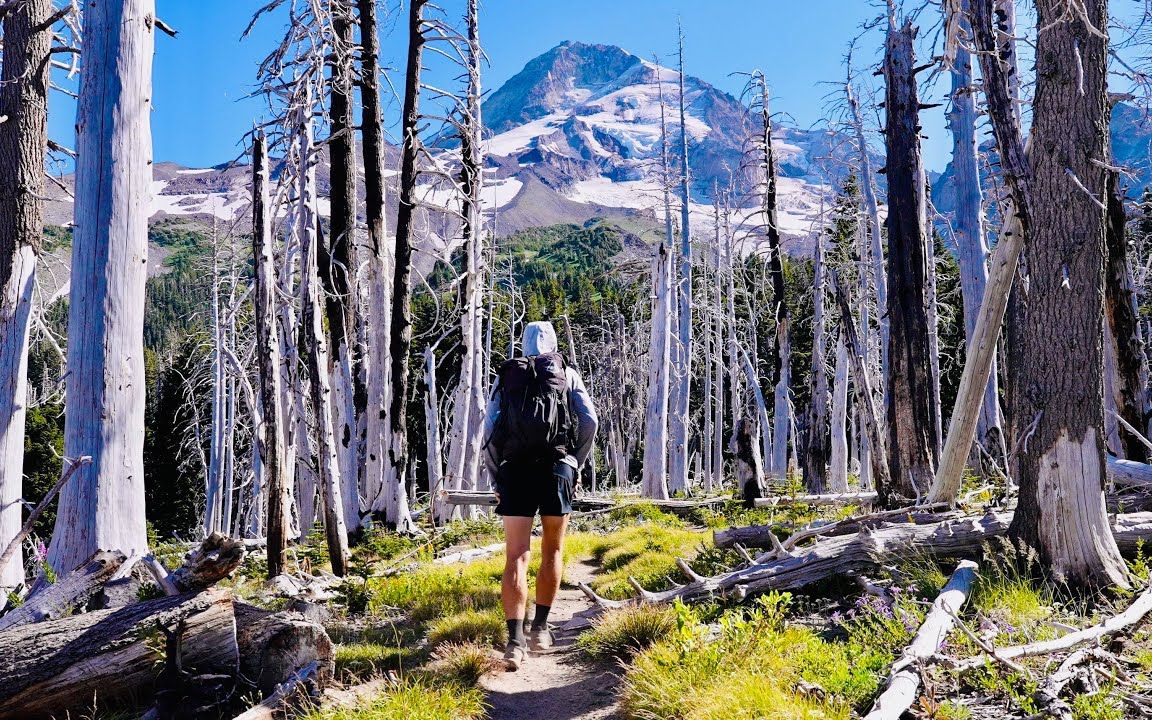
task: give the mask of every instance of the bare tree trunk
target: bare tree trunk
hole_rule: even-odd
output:
[[[837,333],[836,360],[832,392],[831,433],[831,441],[828,480],[828,490],[833,493],[848,493],[848,469],[849,453],[847,431],[848,389],[848,350],[841,333]]]
[[[1143,338],[1139,322],[1138,304],[1129,264],[1126,231],[1126,214],[1117,171],[1109,171],[1107,175],[1107,222],[1105,272],[1105,310],[1108,320],[1106,335],[1112,352],[1115,364],[1115,372],[1112,395],[1119,417],[1141,432],[1147,434],[1150,414],[1148,391],[1148,368]],[[1149,460],[1149,451],[1139,437],[1127,430],[1119,430],[1124,458],[1145,462]]]
[[[724,478],[723,438],[724,420],[724,382],[725,378],[724,347],[724,293],[723,270],[725,262],[724,257],[724,241],[721,234],[721,223],[719,199],[714,197],[715,207],[714,221],[715,225],[715,274],[713,284],[715,296],[715,303],[713,307],[712,349],[713,378],[714,385],[713,396],[712,449],[711,472],[707,488],[710,493],[723,486]]]
[[[986,242],[976,136],[977,115],[972,74],[972,57],[966,45],[971,40],[972,32],[968,17],[969,0],[960,0],[956,7],[957,17],[950,18],[959,37],[948,39],[956,47],[951,62],[951,107],[947,116],[953,140],[952,163],[956,193],[956,210],[952,221],[961,281],[966,341],[969,348],[974,345],[976,322],[988,279]],[[1004,433],[999,404],[997,361],[993,355],[984,391],[976,431],[976,443],[997,460],[1005,459]]]
[[[424,381],[426,392],[424,404],[426,429],[426,462],[430,495],[439,520],[445,522],[450,519],[453,506],[446,506],[441,499],[441,492],[450,489],[445,487],[443,458],[439,412],[439,397],[436,378],[437,365],[433,345],[424,350],[425,367],[424,372]]]
[[[1009,535],[1037,549],[1053,576],[1073,586],[1128,586],[1127,571],[1110,531],[1104,503],[1105,459],[1103,439],[1102,355],[1106,177],[1101,164],[1108,156],[1109,107],[1107,102],[1108,0],[1083,0],[1083,14],[1072,19],[1061,0],[1036,0],[1038,33],[1036,56],[1036,85],[1030,155],[1032,205],[1027,229],[1029,290],[1020,296],[1022,364],[1013,407],[1036,420],[1029,442],[1021,447],[1018,463],[1020,498]]]
[[[932,371],[930,276],[932,272],[926,222],[925,176],[920,152],[919,99],[914,73],[915,62],[913,44],[917,30],[908,19],[899,30],[894,14],[889,20],[884,69],[887,84],[886,107],[887,176],[889,185],[888,240],[888,320],[890,324],[887,409],[891,487],[876,485],[883,504],[899,503],[896,497],[917,498],[931,486],[939,451],[936,431],[939,402],[939,384]]]
[[[331,181],[331,223],[327,246],[318,248],[319,278],[325,291],[325,309],[331,358],[333,417],[339,456],[343,513],[349,530],[354,532],[360,528],[359,478],[360,472],[358,417],[362,415],[368,402],[361,372],[363,354],[356,340],[359,323],[359,302],[358,261],[354,251],[357,214],[355,127],[352,98],[353,88],[354,19],[350,0],[331,2],[333,37],[329,98],[330,136],[328,141]]]
[[[277,277],[273,256],[273,243],[268,190],[267,143],[262,132],[258,132],[253,147],[253,256],[256,264],[254,302],[260,389],[259,403],[262,410],[262,424],[257,429],[254,445],[260,449],[263,479],[267,494],[267,571],[270,578],[282,573],[286,563],[286,553],[290,520],[290,494],[281,472],[286,454],[285,435],[288,431],[280,398],[284,391],[281,381],[281,363],[276,304]]]
[[[348,533],[345,521],[337,443],[331,420],[333,413],[327,345],[323,324],[323,310],[317,273],[318,233],[319,216],[316,212],[316,160],[312,144],[311,108],[307,104],[298,115],[299,157],[303,165],[298,172],[298,230],[301,241],[301,284],[302,325],[306,338],[311,399],[316,431],[319,478],[326,540],[333,571],[338,577],[347,573],[348,555]]]
[[[54,10],[52,0],[30,0],[10,9],[3,21],[3,67],[0,73],[0,117],[7,118],[0,126],[0,548],[19,533],[22,523],[21,507],[30,319],[36,264],[43,237],[43,211],[44,159],[47,148],[47,101],[52,30],[47,21]],[[16,586],[24,582],[22,555],[18,546],[10,561],[0,564],[0,588]]]
[[[483,390],[486,368],[483,344],[483,230],[481,193],[483,186],[483,130],[480,99],[482,95],[480,69],[482,58],[478,25],[478,0],[469,0],[467,12],[468,40],[467,86],[465,103],[467,110],[460,135],[462,165],[460,175],[462,197],[463,233],[466,257],[461,324],[461,371],[455,399],[448,467],[450,489],[478,490],[483,416],[485,401]]]
[[[365,488],[371,511],[384,513],[385,520],[401,530],[411,526],[411,519],[402,489],[398,489],[399,477],[387,461],[391,392],[389,347],[391,340],[392,273],[394,269],[394,250],[386,235],[385,206],[383,116],[381,106],[381,75],[378,13],[376,0],[358,0],[362,51],[361,58],[362,130],[364,163],[365,208],[369,251],[368,276],[365,280],[368,285],[367,382],[367,404],[365,462]]]
[[[649,367],[645,424],[645,437],[641,493],[643,497],[661,500],[668,500],[668,454],[669,448],[668,421],[671,374],[672,286],[674,235],[670,201],[668,144],[662,78],[658,76],[656,81],[659,89],[661,109],[661,149],[665,231],[663,242],[657,247],[653,260],[653,303],[649,355]]]
[[[681,31],[679,42],[680,74],[679,111],[680,119],[679,176],[681,211],[678,305],[678,335],[676,372],[671,425],[668,489],[671,493],[686,492],[688,475],[688,447],[690,439],[689,421],[692,369],[692,241],[690,229],[690,202],[684,71],[684,39]]]
[[[417,202],[416,189],[418,155],[420,150],[419,129],[422,56],[426,41],[423,31],[423,13],[428,0],[411,0],[409,17],[409,43],[402,122],[402,157],[399,184],[400,192],[397,218],[396,261],[393,289],[391,354],[390,463],[397,480],[397,496],[402,497],[406,488],[408,456],[407,407],[409,396],[409,357],[412,340],[411,283],[414,231],[413,224],[415,206]]]
[[[58,572],[70,570],[98,549],[116,549],[128,555],[147,551],[143,477],[145,379],[143,349],[143,316],[147,267],[147,226],[151,181],[151,82],[155,10],[153,0],[84,4],[83,69],[77,110],[78,150],[70,303],[65,440],[66,457],[92,456],[92,462],[80,468],[62,490],[48,560]]]
[[[816,250],[814,266],[813,310],[813,334],[811,400],[805,454],[804,479],[809,493],[820,494],[826,490],[826,470],[829,460],[829,448],[827,440],[829,393],[825,354],[826,321],[824,314],[824,236],[821,232],[816,239]]]

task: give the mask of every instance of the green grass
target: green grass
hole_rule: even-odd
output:
[[[507,629],[503,612],[500,608],[485,610],[466,610],[436,619],[429,624],[428,635],[428,644],[432,649],[445,644],[477,644],[493,647],[503,646],[507,641]]]
[[[336,708],[312,711],[303,716],[301,720],[481,720],[484,716],[483,693],[477,688],[464,687],[450,682],[438,685],[417,681],[407,681],[370,700],[350,708]]]
[[[578,641],[579,647],[595,659],[617,658],[626,659],[647,648],[674,632],[677,628],[677,617],[674,610],[667,606],[624,607],[607,613],[595,621],[591,630],[581,635]]]
[[[413,648],[396,645],[373,643],[357,643],[345,645],[336,645],[335,650],[336,676],[344,681],[363,680],[382,674],[387,671],[401,671],[415,666],[419,660],[419,654]]]
[[[842,625],[849,638],[843,642],[826,640],[808,627],[790,626],[784,621],[791,598],[786,594],[768,594],[749,607],[728,610],[721,616],[719,637],[709,641],[707,628],[701,624],[694,610],[676,605],[676,628],[663,639],[635,657],[624,677],[622,705],[628,717],[638,720],[708,720],[723,718],[823,718],[827,720],[845,720],[872,700],[882,674],[911,634],[896,610],[915,614],[917,605],[909,599],[896,608],[880,608],[865,604]],[[797,690],[800,681],[818,684],[827,694],[821,699]]]
[[[701,547],[710,541],[708,533],[680,527],[671,527],[643,522],[612,533],[591,544],[589,549],[593,558],[599,562],[605,571],[592,582],[592,587],[601,595],[615,599],[626,599],[634,596],[635,592],[628,581],[629,576],[635,578],[647,590],[662,590],[670,588],[673,582],[684,579],[675,563],[678,556],[692,561],[700,552]],[[705,569],[697,568],[698,572],[704,573]]]

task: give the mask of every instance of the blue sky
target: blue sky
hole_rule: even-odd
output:
[[[490,91],[521,69],[526,62],[564,40],[617,44],[645,58],[656,54],[673,64],[678,19],[684,23],[688,72],[737,95],[745,81],[731,73],[762,68],[771,82],[775,110],[789,115],[803,128],[819,122],[826,113],[830,82],[843,81],[843,58],[850,39],[862,34],[861,25],[879,15],[873,0],[481,0],[481,36],[490,61],[483,81]],[[239,139],[265,111],[259,99],[244,99],[253,86],[257,64],[283,33],[282,17],[264,18],[253,34],[241,42],[240,36],[259,0],[157,0],[158,15],[181,33],[174,39],[158,34],[154,70],[154,154],[156,161],[171,161],[190,166],[204,166],[227,162],[240,154]],[[927,165],[934,170],[943,170],[949,150],[940,110],[925,118]],[[53,99],[51,123],[53,137],[70,145],[74,116],[72,103],[58,93]],[[382,43],[396,83],[401,82],[405,42],[402,30],[391,27],[398,18],[395,14]],[[882,37],[876,30],[861,37],[860,64],[874,65]],[[441,4],[450,14],[462,8],[462,0],[444,0]],[[923,19],[925,37],[937,19],[930,11]],[[861,72],[863,81],[876,84],[870,72]],[[386,110],[393,119],[399,110],[394,104]],[[396,6],[400,0],[382,0],[387,6]]]

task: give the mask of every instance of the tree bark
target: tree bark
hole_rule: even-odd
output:
[[[955,52],[951,62],[951,107],[947,116],[953,140],[952,161],[957,202],[952,224],[961,281],[966,344],[971,349],[976,341],[976,324],[988,279],[986,241],[976,135],[977,114],[972,73],[972,57],[966,45],[971,40],[972,32],[968,18],[969,0],[961,0],[956,8],[956,30],[961,37],[954,38]],[[997,362],[993,354],[981,402],[976,431],[976,443],[993,458],[1002,461],[1006,455],[999,401]]]
[[[76,171],[75,231],[73,236],[64,455],[71,457],[92,456],[92,462],[79,469],[62,490],[48,560],[58,573],[70,569],[99,549],[116,549],[127,554],[142,554],[147,549],[143,478],[145,378],[143,343],[143,319],[147,265],[147,233],[151,180],[151,85],[155,8],[152,0],[84,4],[82,53],[85,59],[77,109],[78,155]]]
[[[827,484],[826,477],[829,459],[828,424],[829,393],[826,362],[826,322],[824,314],[824,234],[818,234],[816,241],[816,251],[814,267],[813,309],[813,344],[810,412],[806,432],[804,478],[809,493],[819,494],[824,492]]]
[[[13,7],[3,19],[3,66],[0,72],[0,117],[7,118],[0,126],[0,547],[4,547],[20,531],[22,522],[21,507],[30,320],[36,264],[43,237],[43,211],[44,159],[47,148],[47,102],[52,31],[47,22],[54,9],[52,0],[30,0]],[[0,566],[0,588],[17,586],[24,581],[22,554],[18,551]]]
[[[354,250],[357,215],[355,124],[353,109],[354,22],[351,0],[340,0],[329,3],[332,15],[333,36],[329,94],[330,137],[327,144],[330,153],[331,215],[327,246],[317,248],[319,279],[325,291],[325,308],[332,380],[333,423],[338,444],[343,512],[349,531],[354,532],[360,528],[359,478],[361,474],[358,421],[366,409],[367,397],[361,372],[363,355],[357,339],[359,324],[359,261]]]
[[[1059,0],[1038,0],[1037,80],[1029,158],[1034,199],[1028,236],[1028,290],[1019,296],[1021,334],[1019,380],[1012,388],[1018,424],[1034,416],[1034,430],[1018,456],[1019,503],[1011,528],[1011,537],[1036,549],[1053,577],[1074,587],[1128,585],[1127,571],[1109,531],[1104,499],[1105,461],[1103,428],[1102,348],[1104,307],[1105,171],[1097,163],[1108,157],[1107,44],[1107,0],[1084,0],[1085,15],[1072,19],[1064,17],[1065,4]]]
[[[0,632],[22,625],[36,623],[49,619],[63,617],[74,608],[84,604],[102,589],[103,585],[114,575],[127,558],[117,551],[99,551],[73,571],[60,578],[58,582],[42,585],[43,589],[35,593],[22,605],[0,617]]]
[[[688,448],[690,440],[690,412],[693,338],[692,325],[693,298],[692,273],[693,252],[690,225],[690,195],[689,190],[688,135],[686,124],[686,106],[684,72],[684,40],[682,30],[679,39],[679,108],[680,130],[679,157],[680,164],[679,181],[681,214],[677,317],[678,329],[675,350],[675,382],[672,389],[671,434],[669,441],[669,459],[668,492],[687,492],[688,476]]]
[[[94,697],[102,702],[147,693],[157,681],[157,668],[165,666],[166,651],[165,633],[178,637],[179,665],[186,672],[221,674],[236,677],[239,660],[231,593],[221,589],[195,595],[179,595],[133,604],[123,608],[85,613],[57,620],[19,627],[0,633],[0,670],[7,681],[0,688],[0,718],[24,719],[59,716],[65,711],[91,707]]]
[[[1127,219],[1118,171],[1107,171],[1107,218],[1105,272],[1105,311],[1111,333],[1107,333],[1115,362],[1115,375],[1112,382],[1113,395],[1118,415],[1144,435],[1148,434],[1150,413],[1148,391],[1148,368],[1139,320],[1138,304],[1129,263],[1126,230]],[[1124,458],[1144,462],[1149,460],[1149,448],[1131,431],[1121,428],[1119,432]]]
[[[887,172],[889,186],[888,239],[888,293],[887,316],[890,323],[887,415],[890,486],[876,485],[884,504],[891,505],[896,497],[919,498],[931,485],[939,450],[935,431],[939,404],[939,383],[932,371],[930,293],[931,266],[926,219],[925,175],[920,152],[919,98],[914,71],[915,63],[913,45],[917,30],[908,20],[898,29],[896,17],[891,17],[885,53]]]
[[[391,355],[391,391],[389,460],[401,491],[406,487],[408,456],[407,406],[410,392],[409,369],[412,338],[411,286],[414,232],[413,221],[417,198],[416,185],[420,147],[419,130],[422,57],[426,41],[423,31],[423,13],[428,0],[412,0],[409,12],[409,39],[402,121],[402,148],[399,204],[397,213],[396,260],[393,288]]]
[[[257,429],[255,441],[260,448],[263,480],[267,494],[266,526],[268,578],[282,574],[286,561],[290,505],[290,496],[282,472],[286,456],[285,436],[289,429],[285,420],[281,398],[283,392],[277,310],[277,280],[274,260],[269,198],[267,158],[267,142],[262,132],[257,132],[253,148],[253,255],[255,262],[255,288],[253,296],[256,331],[256,341],[262,423]]]
[[[831,439],[828,484],[830,491],[840,493],[848,491],[848,469],[849,453],[847,427],[848,401],[848,351],[842,333],[837,332],[836,359],[832,391],[831,428]]]

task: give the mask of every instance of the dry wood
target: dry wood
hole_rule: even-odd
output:
[[[182,595],[137,603],[120,609],[98,611],[10,629],[0,633],[0,672],[6,680],[0,687],[0,719],[25,720],[91,706],[94,697],[101,701],[137,695],[150,689],[165,661],[166,633],[178,634],[180,652],[179,665],[185,672],[214,673],[236,677],[239,660],[231,593],[223,590],[214,590],[196,595]]]
[[[916,699],[920,681],[920,665],[935,655],[954,624],[956,615],[967,599],[976,575],[977,565],[970,561],[962,561],[937,597],[914,638],[890,671],[887,688],[875,701],[865,720],[898,720]]]
[[[233,720],[281,720],[290,716],[290,708],[294,700],[302,695],[308,694],[309,684],[314,682],[314,677],[319,669],[316,662],[311,662],[297,672],[290,678],[278,686],[275,691],[257,705],[236,716]]]
[[[89,560],[54,584],[44,584],[22,605],[0,618],[0,631],[31,623],[38,623],[48,619],[61,617],[73,608],[83,604],[100,590],[103,586],[117,571],[125,560],[123,553],[111,551],[101,551],[94,554]]]
[[[935,512],[947,508],[943,503],[933,506],[913,506],[852,517],[837,521],[810,525],[795,532],[781,543],[783,548],[791,550],[804,541],[815,537],[844,535],[857,532],[863,527],[874,527],[886,522],[905,521],[919,524],[943,521],[951,517]],[[720,529],[714,532],[714,544],[718,547],[727,548],[739,544],[749,547],[771,547],[773,542],[765,536],[772,533],[772,526],[749,526]]]
[[[1096,642],[1116,635],[1127,630],[1145,618],[1152,610],[1152,587],[1140,594],[1129,607],[1119,614],[1111,617],[1099,624],[1051,640],[996,649],[996,657],[1003,659],[1010,659],[1039,656],[1069,650],[1085,643]],[[983,665],[988,658],[985,653],[962,662],[957,666],[961,669],[969,669]],[[1124,550],[1125,544],[1117,537],[1117,544]]]
[[[808,494],[803,494],[791,496],[773,496],[755,499],[755,507],[776,507],[781,505],[798,504],[806,504],[819,506],[830,505],[842,505],[855,504],[868,505],[875,504],[878,500],[878,494],[874,492],[864,492],[814,495]]]
[[[171,574],[170,579],[180,592],[193,592],[205,589],[230,575],[242,563],[245,553],[245,541],[226,537],[218,533],[211,533],[198,548],[187,555],[181,567]]]
[[[236,642],[240,652],[240,669],[243,677],[266,695],[274,693],[281,684],[293,678],[300,669],[314,663],[316,667],[315,680],[321,688],[330,680],[335,670],[335,654],[333,644],[322,626],[307,621],[298,613],[288,612],[274,613],[240,602],[235,602]]]

